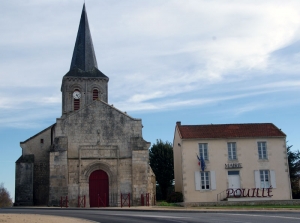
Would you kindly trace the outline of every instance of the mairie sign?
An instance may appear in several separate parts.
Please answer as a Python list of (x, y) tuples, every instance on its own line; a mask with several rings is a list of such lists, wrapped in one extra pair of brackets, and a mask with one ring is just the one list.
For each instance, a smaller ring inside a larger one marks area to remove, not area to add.
[(242, 168), (242, 163), (229, 163), (225, 164), (225, 169), (229, 169)]

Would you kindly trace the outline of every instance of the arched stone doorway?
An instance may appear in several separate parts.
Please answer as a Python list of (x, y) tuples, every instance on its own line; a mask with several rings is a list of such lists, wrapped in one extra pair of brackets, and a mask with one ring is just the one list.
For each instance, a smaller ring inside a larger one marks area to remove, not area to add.
[(89, 181), (89, 191), (90, 203), (90, 207), (105, 207), (109, 206), (109, 180), (108, 176), (106, 172), (102, 170), (95, 170), (90, 174)]

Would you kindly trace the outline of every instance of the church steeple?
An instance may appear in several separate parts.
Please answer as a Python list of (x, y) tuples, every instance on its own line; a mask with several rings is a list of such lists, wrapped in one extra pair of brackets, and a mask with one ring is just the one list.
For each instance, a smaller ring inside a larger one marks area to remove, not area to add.
[(72, 59), (70, 69), (64, 76), (62, 82), (61, 88), (62, 94), (62, 111), (63, 115), (67, 114), (70, 112), (78, 110), (82, 108), (86, 105), (91, 103), (95, 100), (100, 100), (108, 103), (108, 84), (109, 78), (99, 70), (98, 71), (97, 63), (87, 17), (86, 9), (84, 3), (83, 7), (79, 26)]
[(92, 70), (93, 68), (97, 68), (97, 63), (95, 54), (91, 35), (89, 27), (85, 4), (83, 6), (80, 22), (78, 31), (72, 59), (71, 63), (70, 70), (78, 68), (85, 72)]

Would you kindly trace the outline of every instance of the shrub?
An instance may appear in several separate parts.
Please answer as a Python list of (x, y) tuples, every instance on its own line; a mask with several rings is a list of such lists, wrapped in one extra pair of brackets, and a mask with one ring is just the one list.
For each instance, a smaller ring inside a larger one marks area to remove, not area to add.
[(168, 196), (166, 201), (169, 203), (172, 203), (183, 202), (183, 196), (181, 192), (173, 192)]

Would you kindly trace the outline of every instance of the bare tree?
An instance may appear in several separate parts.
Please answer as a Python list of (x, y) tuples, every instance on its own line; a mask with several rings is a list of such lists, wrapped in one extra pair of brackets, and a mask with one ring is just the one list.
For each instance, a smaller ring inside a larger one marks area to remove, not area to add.
[(7, 189), (5, 188), (3, 183), (1, 183), (0, 186), (0, 208), (7, 207), (11, 207), (13, 203), (9, 193)]

